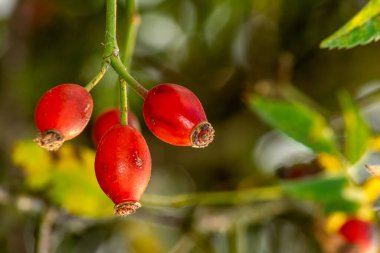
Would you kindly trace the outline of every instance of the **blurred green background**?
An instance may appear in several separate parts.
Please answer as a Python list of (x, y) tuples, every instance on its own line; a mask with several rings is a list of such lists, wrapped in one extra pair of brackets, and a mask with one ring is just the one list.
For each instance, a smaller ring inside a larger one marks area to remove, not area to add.
[[(321, 210), (297, 205), (283, 207), (282, 203), (265, 203), (258, 206), (247, 204), (235, 206), (195, 206), (177, 209), (146, 207), (133, 216), (121, 219), (112, 219), (112, 204), (96, 187), (91, 168), (95, 149), (91, 141), (91, 123), (77, 139), (68, 142), (62, 151), (51, 154), (37, 148), (31, 141), (35, 136), (34, 109), (41, 95), (47, 90), (61, 83), (76, 83), (84, 85), (96, 74), (100, 67), (104, 40), (105, 0), (0, 0), (0, 225), (0, 252), (43, 252), (45, 238), (52, 252), (291, 252), (325, 252), (316, 233), (315, 216)], [(368, 2), (361, 0), (137, 0), (141, 21), (130, 73), (149, 89), (160, 83), (177, 83), (191, 89), (201, 100), (209, 120), (217, 131), (214, 142), (204, 150), (171, 146), (160, 141), (147, 130), (141, 115), (142, 99), (130, 91), (130, 106), (140, 119), (143, 134), (150, 148), (153, 164), (151, 180), (147, 194), (170, 195), (214, 191), (228, 191), (277, 184), (275, 170), (285, 165), (307, 162), (315, 158), (315, 154), (305, 147), (274, 131), (250, 109), (246, 100), (252, 92), (268, 96), (283, 97), (284, 83), (292, 90), (291, 94), (304, 94), (310, 107), (319, 111), (334, 122), (341, 110), (337, 97), (338, 92), (344, 89), (353, 97), (378, 88), (380, 76), (379, 43), (374, 43), (349, 50), (328, 50), (319, 48), (319, 42), (338, 29)], [(94, 108), (93, 117), (108, 107), (117, 105), (116, 75), (111, 69), (100, 84), (93, 89)], [(121, 46), (125, 27), (125, 2), (119, 0), (118, 37)], [(376, 131), (376, 110), (368, 111), (371, 127)], [(85, 202), (87, 193), (82, 189), (87, 189), (89, 196), (98, 196), (98, 200)]]

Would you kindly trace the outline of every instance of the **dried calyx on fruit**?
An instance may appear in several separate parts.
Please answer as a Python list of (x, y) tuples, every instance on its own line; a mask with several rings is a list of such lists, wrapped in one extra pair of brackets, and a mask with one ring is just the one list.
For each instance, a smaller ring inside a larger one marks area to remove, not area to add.
[(39, 134), (34, 140), (38, 145), (50, 151), (58, 150), (64, 141), (72, 139), (81, 133), (88, 123), (92, 113), (93, 105), (92, 97), (88, 91), (80, 85), (74, 84), (62, 84), (51, 89), (42, 96), (35, 110), (35, 118), (37, 129), (39, 130)]
[(213, 141), (214, 135), (214, 129), (207, 120), (203, 107), (198, 98), (189, 90), (182, 86), (174, 84), (160, 84), (150, 90), (146, 95), (143, 108), (144, 119), (148, 127), (154, 135), (163, 141), (173, 145), (184, 146), (190, 146), (198, 148), (202, 148), (207, 146)]
[[(92, 139), (95, 146), (97, 146), (102, 138), (106, 132), (114, 126), (120, 123), (120, 109), (118, 108), (112, 108), (103, 112), (98, 116), (94, 122), (92, 130)], [(128, 125), (140, 131), (140, 125), (138, 119), (134, 113), (132, 111), (128, 110)]]
[(151, 159), (149, 150), (144, 138), (137, 130), (129, 126), (120, 125), (116, 125), (109, 130), (102, 138), (98, 146), (95, 159), (95, 171), (98, 182), (101, 188), (104, 192), (115, 204), (115, 214), (120, 215), (125, 215), (134, 213), (140, 206), (139, 200), (146, 188), (150, 178), (151, 172)]

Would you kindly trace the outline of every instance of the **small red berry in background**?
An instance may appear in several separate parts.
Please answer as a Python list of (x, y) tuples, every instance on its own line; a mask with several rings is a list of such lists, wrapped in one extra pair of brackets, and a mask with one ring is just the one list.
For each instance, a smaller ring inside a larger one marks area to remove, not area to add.
[(369, 222), (361, 220), (357, 218), (350, 218), (345, 222), (339, 230), (339, 234), (344, 238), (347, 243), (352, 244), (357, 246), (359, 250), (358, 253), (367, 253), (370, 248), (372, 243), (375, 238), (374, 236), (375, 232), (374, 225)]
[[(113, 108), (107, 110), (103, 112), (98, 116), (94, 122), (92, 132), (92, 138), (95, 146), (97, 146), (102, 138), (106, 132), (114, 126), (120, 123), (120, 110), (117, 108)], [(132, 127), (140, 131), (140, 125), (138, 119), (134, 113), (130, 111), (128, 111), (128, 124)]]
[(115, 214), (120, 215), (125, 215), (134, 213), (141, 205), (138, 201), (143, 194), (148, 184), (151, 173), (151, 159), (149, 150), (144, 138), (139, 131), (129, 126), (120, 125), (116, 125), (109, 130), (102, 138), (98, 146), (95, 159), (95, 171), (98, 182), (101, 188), (104, 192), (115, 204)]
[(173, 84), (160, 84), (150, 90), (145, 98), (143, 109), (144, 119), (148, 127), (154, 135), (163, 141), (173, 145), (184, 146), (190, 146), (200, 148), (206, 146), (213, 141), (214, 135), (214, 130), (211, 125), (207, 120), (203, 107), (197, 97), (188, 89), (179, 85)]
[(35, 110), (35, 118), (37, 129), (39, 130), (39, 134), (35, 140), (40, 146), (50, 151), (55, 151), (61, 146), (64, 141), (72, 139), (81, 133), (88, 123), (90, 119), (93, 107), (93, 101), (91, 95), (84, 87), (76, 84), (62, 84), (51, 89), (42, 96)]

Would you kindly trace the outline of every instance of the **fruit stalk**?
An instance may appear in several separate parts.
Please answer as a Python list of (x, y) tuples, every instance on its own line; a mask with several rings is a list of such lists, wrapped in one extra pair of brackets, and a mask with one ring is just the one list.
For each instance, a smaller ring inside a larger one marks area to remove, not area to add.
[(111, 65), (113, 68), (119, 75), (122, 79), (126, 80), (126, 81), (130, 87), (134, 89), (136, 93), (142, 97), (143, 99), (147, 95), (148, 91), (136, 80), (131, 76), (124, 65), (119, 57), (113, 56), (111, 58)]
[(120, 95), (120, 124), (123, 125), (128, 125), (128, 101), (127, 96), (128, 98), (127, 89), (127, 83), (125, 80), (121, 79), (119, 79)]
[[(137, 31), (138, 22), (139, 18), (136, 12), (135, 4), (135, 0), (126, 0), (126, 9), (127, 11), (126, 16), (127, 16), (124, 47), (122, 48), (121, 55), (122, 62), (129, 68), (131, 64), (135, 43)], [(120, 107), (120, 125), (128, 125), (128, 84), (126, 80), (119, 78), (119, 85)]]
[(101, 68), (97, 75), (85, 86), (85, 89), (90, 92), (98, 83), (104, 76), (106, 73), (108, 69), (110, 64), (109, 61), (103, 61), (102, 64)]

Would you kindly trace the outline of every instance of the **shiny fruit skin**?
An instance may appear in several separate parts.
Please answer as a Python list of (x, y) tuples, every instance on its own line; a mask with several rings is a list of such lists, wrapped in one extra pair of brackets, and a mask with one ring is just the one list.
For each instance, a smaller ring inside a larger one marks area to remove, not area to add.
[(123, 203), (137, 203), (143, 194), (148, 184), (151, 173), (151, 159), (149, 150), (144, 138), (139, 131), (129, 126), (119, 125), (115, 125), (102, 138), (98, 146), (95, 159), (95, 171), (98, 182), (101, 188), (104, 192), (117, 206)]
[[(112, 108), (103, 112), (98, 116), (94, 122), (92, 132), (92, 137), (94, 145), (97, 146), (102, 138), (106, 132), (114, 126), (120, 123), (120, 110), (117, 108)], [(128, 112), (128, 125), (140, 131), (140, 125), (138, 120), (136, 116), (133, 112), (129, 111)]]
[(37, 105), (35, 112), (35, 120), (37, 128), (41, 134), (42, 134), (48, 131), (55, 131), (61, 135), (63, 139), (62, 141), (73, 139), (83, 131), (90, 119), (93, 107), (93, 101), (89, 92), (82, 86), (75, 84), (62, 84), (51, 89), (44, 94)]
[[(192, 134), (194, 130), (200, 123), (207, 122), (207, 119), (203, 108), (199, 100), (193, 92), (182, 86), (174, 84), (160, 84), (151, 89), (147, 94), (144, 101), (143, 110), (144, 119), (148, 127), (154, 135), (163, 141), (173, 145), (182, 146), (194, 146), (192, 142)], [(211, 132), (213, 139), (213, 128)]]

